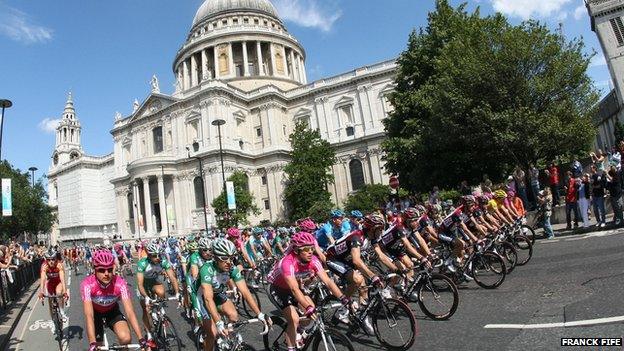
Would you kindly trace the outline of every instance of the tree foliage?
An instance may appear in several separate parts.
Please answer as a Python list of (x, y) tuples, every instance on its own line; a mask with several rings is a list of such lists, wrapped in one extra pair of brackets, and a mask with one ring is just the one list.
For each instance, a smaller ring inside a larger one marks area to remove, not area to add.
[(332, 208), (331, 194), (327, 191), (327, 186), (333, 183), (334, 179), (333, 175), (330, 171), (331, 167), (335, 162), (335, 152), (327, 141), (322, 139), (318, 130), (310, 130), (304, 123), (297, 123), (294, 131), (289, 138), (292, 150), (290, 153), (291, 161), (285, 168), (287, 179), (284, 196), (288, 206), (290, 221), (314, 215), (317, 216), (319, 211)]
[(390, 187), (382, 184), (370, 184), (363, 187), (356, 192), (348, 196), (344, 206), (346, 211), (359, 210), (364, 213), (368, 213), (374, 210), (385, 206), (390, 194)]
[(618, 120), (615, 122), (614, 129), (614, 136), (617, 144), (618, 143), (624, 140), (624, 124)]
[(455, 186), (461, 178), (477, 184), (483, 173), (489, 174), (494, 182), (515, 166), (550, 160), (563, 153), (582, 154), (589, 149), (594, 133), (591, 121), (598, 97), (586, 72), (591, 56), (584, 54), (584, 42), (580, 39), (568, 41), (538, 22), (529, 21), (513, 26), (500, 14), (481, 17), (479, 11), (466, 13), (465, 4), (453, 9), (446, 0), (437, 0), (435, 11), (429, 14), (427, 27), (410, 35), (407, 48), (399, 57), (395, 91), (389, 98), (395, 109), (384, 122), (388, 137), (383, 145), (389, 171), (400, 175), (401, 184), (411, 190), (424, 190), (436, 185), (449, 188)]
[(258, 215), (260, 212), (254, 201), (254, 197), (249, 191), (248, 179), (245, 173), (238, 171), (230, 176), (227, 180), (233, 182), (235, 195), (236, 210), (228, 210), (227, 195), (224, 190), (211, 204), (217, 217), (217, 225), (221, 228), (234, 227), (240, 224), (245, 225), (249, 224), (248, 216), (252, 214)]
[(49, 232), (56, 219), (51, 207), (48, 206), (47, 202), (48, 196), (45, 190), (41, 178), (36, 182), (34, 188), (32, 186), (30, 173), (13, 168), (9, 162), (3, 161), (0, 165), (0, 178), (11, 178), (12, 216), (0, 218), (0, 232), (4, 238), (14, 237), (23, 233), (28, 233), (33, 234)]

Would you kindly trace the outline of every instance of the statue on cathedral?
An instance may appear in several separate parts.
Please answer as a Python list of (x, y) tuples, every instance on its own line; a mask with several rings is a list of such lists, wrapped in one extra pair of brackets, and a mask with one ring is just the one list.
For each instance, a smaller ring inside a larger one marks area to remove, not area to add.
[(135, 99), (133, 103), (133, 113), (135, 112), (139, 109), (140, 105), (137, 99)]
[(117, 111), (115, 114), (114, 120), (117, 121), (121, 120), (122, 119), (122, 115), (121, 113)]
[(151, 92), (154, 93), (160, 93), (159, 82), (157, 77), (154, 74), (151, 80)]

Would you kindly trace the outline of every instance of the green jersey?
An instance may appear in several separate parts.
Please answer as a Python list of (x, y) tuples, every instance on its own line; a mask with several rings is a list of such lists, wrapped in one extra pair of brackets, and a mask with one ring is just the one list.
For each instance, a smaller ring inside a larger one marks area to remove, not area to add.
[(162, 276), (163, 272), (167, 270), (172, 268), (172, 267), (168, 260), (162, 258), (160, 264), (154, 264), (146, 257), (138, 261), (137, 266), (137, 273), (142, 273), (145, 281), (159, 281)]
[(189, 257), (187, 263), (187, 271), (190, 273), (191, 266), (195, 265), (199, 269), (204, 265), (205, 261), (202, 257), (199, 251), (195, 252), (193, 252)]
[(201, 284), (207, 284), (211, 285), (213, 290), (213, 294), (215, 295), (223, 293), (227, 290), (227, 284), (228, 280), (232, 279), (235, 283), (244, 279), (239, 269), (235, 266), (228, 272), (220, 272), (217, 267), (217, 264), (213, 261), (209, 261), (204, 264), (201, 268), (199, 273), (201, 281)]

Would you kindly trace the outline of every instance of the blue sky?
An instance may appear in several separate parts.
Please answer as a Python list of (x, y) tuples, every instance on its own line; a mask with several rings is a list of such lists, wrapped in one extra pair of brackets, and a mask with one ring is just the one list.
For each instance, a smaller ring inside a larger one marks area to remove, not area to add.
[[(73, 92), (77, 115), (82, 124), (83, 148), (89, 155), (103, 155), (112, 152), (111, 128), (116, 110), (127, 116), (131, 112), (133, 99), (143, 100), (149, 94), (149, 82), (153, 74), (157, 74), (163, 93), (173, 92), (173, 75), (171, 67), (174, 56), (184, 41), (196, 11), (204, 0), (123, 0), (93, 1), (77, 0), (49, 1), (0, 0), (0, 98), (12, 99), (14, 107), (6, 111), (1, 156), (23, 170), (36, 165), (39, 177), (48, 170), (54, 145), (54, 120), (60, 118), (69, 90)], [(427, 13), (434, 8), (434, 0), (273, 0), (289, 31), (301, 41), (307, 52), (307, 68), (309, 81), (341, 73), (361, 66), (396, 57), (404, 49), (410, 30), (426, 25)], [(562, 22), (564, 34), (569, 38), (583, 36), (589, 51), (599, 52), (588, 71), (598, 88), (606, 93), (609, 88), (610, 76), (596, 37), (590, 29), (589, 18), (581, 0), (469, 0), (470, 10), (480, 5), (482, 13), (504, 12), (514, 24), (529, 18), (540, 20), (555, 28)], [(456, 5), (464, 1), (451, 0)]]

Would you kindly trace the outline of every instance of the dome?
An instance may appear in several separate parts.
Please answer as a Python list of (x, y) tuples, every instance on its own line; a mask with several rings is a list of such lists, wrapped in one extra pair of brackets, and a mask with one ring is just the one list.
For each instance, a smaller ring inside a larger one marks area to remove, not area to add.
[(207, 18), (209, 18), (222, 13), (231, 11), (246, 10), (261, 12), (272, 16), (278, 18), (278, 14), (275, 8), (269, 0), (205, 0), (198, 10), (193, 21), (193, 25), (195, 25)]

